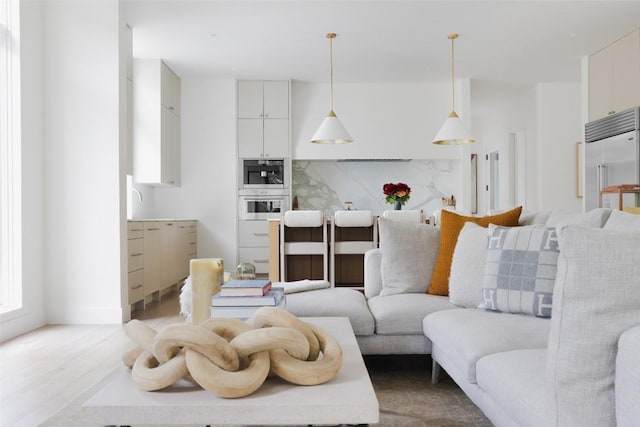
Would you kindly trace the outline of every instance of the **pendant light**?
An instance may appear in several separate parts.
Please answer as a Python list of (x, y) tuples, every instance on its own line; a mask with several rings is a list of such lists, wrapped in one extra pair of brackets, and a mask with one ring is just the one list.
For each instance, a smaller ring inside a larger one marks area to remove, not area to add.
[(440, 129), (433, 141), (434, 144), (445, 145), (456, 145), (472, 143), (475, 141), (465, 127), (455, 111), (455, 104), (454, 57), (454, 41), (459, 35), (454, 33), (447, 36), (451, 41), (451, 48), (452, 52), (451, 57), (452, 100), (452, 111)]
[(337, 35), (334, 33), (329, 33), (325, 36), (330, 40), (330, 110), (327, 116), (311, 139), (311, 143), (337, 144), (342, 143), (349, 143), (353, 142), (351, 137), (335, 114), (333, 107), (333, 40)]

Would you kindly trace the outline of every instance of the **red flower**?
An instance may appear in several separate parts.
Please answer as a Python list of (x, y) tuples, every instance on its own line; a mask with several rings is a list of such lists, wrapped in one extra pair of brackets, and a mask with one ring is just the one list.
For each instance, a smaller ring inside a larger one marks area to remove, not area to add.
[(388, 183), (383, 185), (383, 192), (386, 196), (385, 199), (387, 203), (395, 204), (396, 202), (400, 202), (403, 206), (410, 198), (411, 188), (407, 184), (400, 182), (398, 183)]

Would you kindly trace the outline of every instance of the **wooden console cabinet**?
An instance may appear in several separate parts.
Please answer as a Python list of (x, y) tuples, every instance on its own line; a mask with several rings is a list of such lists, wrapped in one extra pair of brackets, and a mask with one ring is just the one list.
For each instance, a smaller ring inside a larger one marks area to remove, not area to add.
[(145, 303), (155, 300), (160, 300), (162, 294), (167, 292), (175, 285), (181, 282), (188, 276), (190, 260), (197, 258), (197, 220), (179, 220), (175, 221), (159, 220), (150, 220), (146, 221), (128, 221), (128, 286), (129, 294), (128, 305), (136, 305), (136, 308), (144, 308)]

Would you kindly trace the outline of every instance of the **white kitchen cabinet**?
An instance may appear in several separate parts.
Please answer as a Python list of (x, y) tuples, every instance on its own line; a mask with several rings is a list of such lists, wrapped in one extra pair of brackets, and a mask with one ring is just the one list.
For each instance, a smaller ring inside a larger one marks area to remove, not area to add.
[(238, 157), (243, 158), (286, 158), (290, 157), (289, 128), (289, 81), (238, 81)]
[(161, 60), (147, 59), (135, 59), (134, 64), (134, 79), (133, 83), (134, 101), (134, 178), (137, 183), (156, 184), (180, 185), (181, 163), (181, 138), (180, 117), (181, 111), (180, 96), (180, 79)]
[(128, 304), (131, 305), (143, 300), (144, 296), (144, 249), (143, 236), (144, 230), (142, 222), (128, 222), (127, 226), (128, 248)]
[(268, 276), (269, 257), (268, 221), (248, 221), (240, 220), (238, 223), (238, 263), (251, 262), (256, 268), (256, 273), (264, 277)]
[(640, 29), (636, 29), (610, 45), (589, 56), (589, 120), (592, 121), (640, 104)]
[(251, 81), (238, 81), (238, 118), (248, 119), (253, 118), (283, 118), (287, 119), (289, 116), (289, 81), (269, 81), (251, 80)]

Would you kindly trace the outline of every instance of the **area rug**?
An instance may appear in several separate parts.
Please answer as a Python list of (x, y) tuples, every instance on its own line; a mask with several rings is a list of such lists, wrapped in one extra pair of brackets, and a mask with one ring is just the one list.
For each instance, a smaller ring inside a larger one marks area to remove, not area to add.
[[(477, 407), (473, 404), (453, 381), (443, 372), (439, 383), (433, 386), (430, 381), (431, 360), (429, 356), (411, 356), (366, 356), (365, 361), (379, 402), (380, 420), (377, 426), (392, 427), (488, 427), (493, 426)], [(115, 374), (114, 372), (76, 399), (69, 405), (41, 425), (45, 427), (94, 427), (99, 425), (88, 423), (82, 419), (81, 405)], [(141, 425), (131, 427), (146, 427)]]

